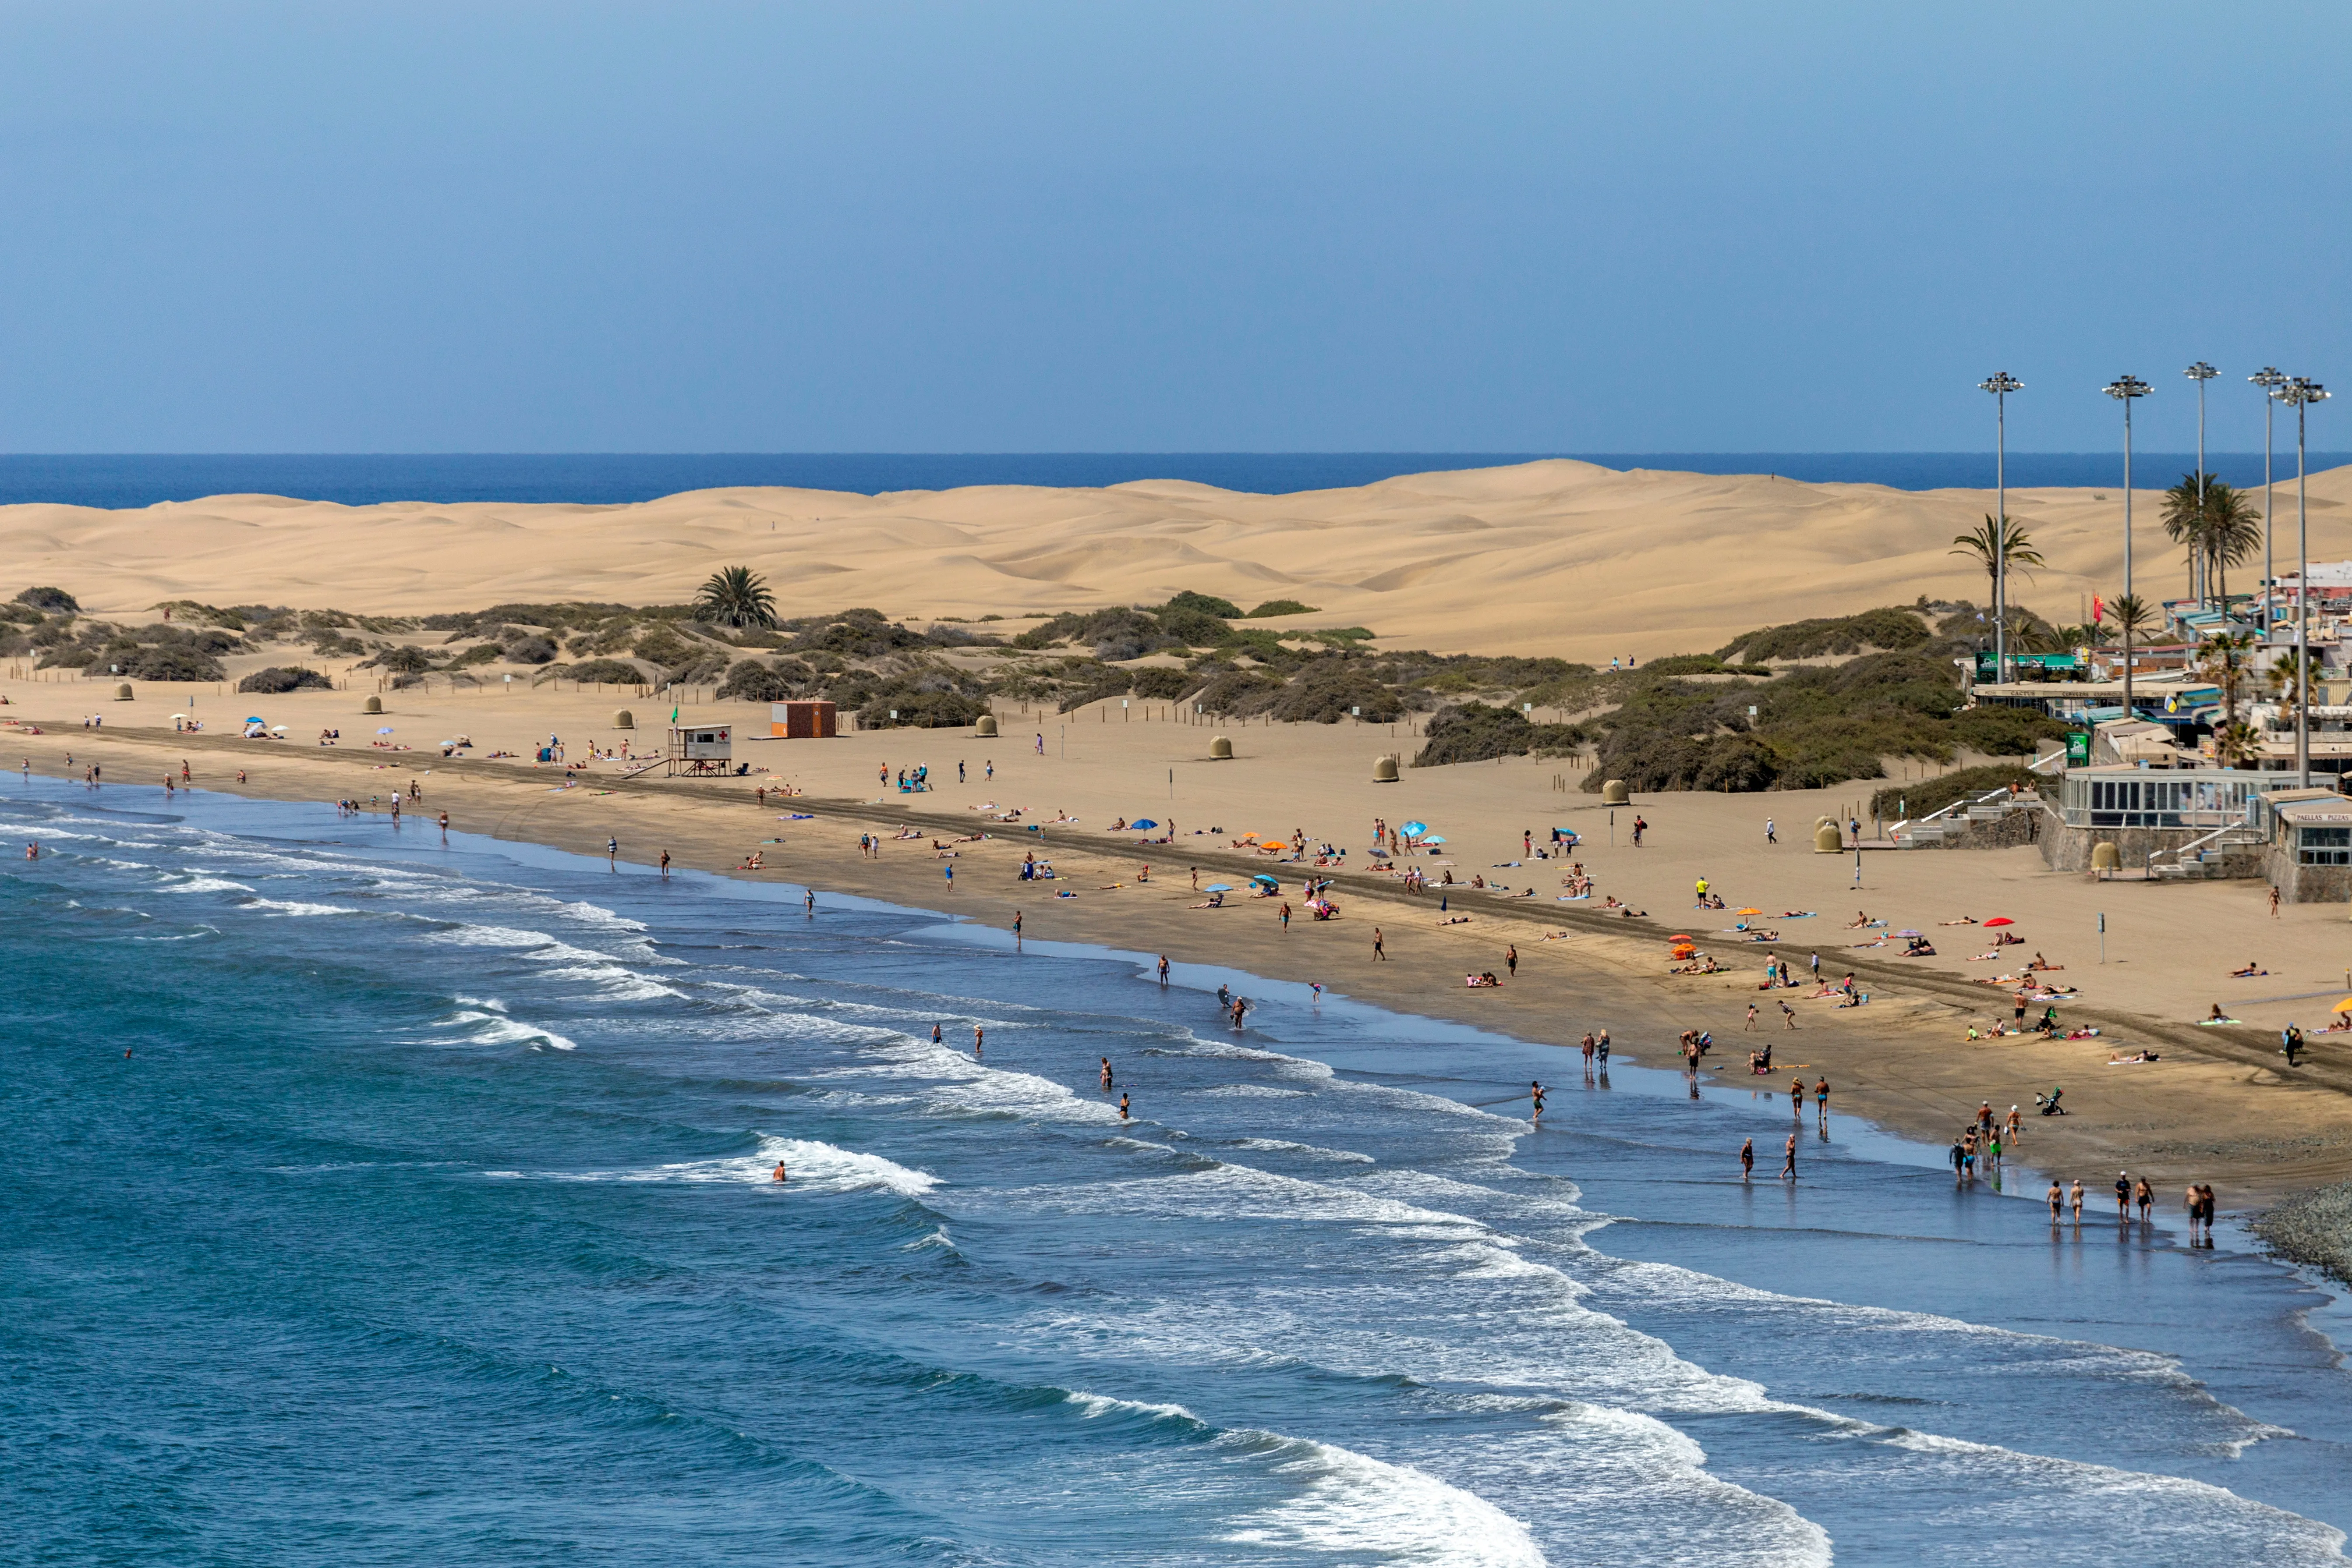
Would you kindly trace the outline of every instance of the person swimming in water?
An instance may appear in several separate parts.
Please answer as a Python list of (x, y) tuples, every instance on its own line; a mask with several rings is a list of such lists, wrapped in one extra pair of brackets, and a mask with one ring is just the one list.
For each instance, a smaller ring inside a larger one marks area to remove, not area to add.
[(1130, 1119), (1129, 1100), (1127, 1093), (1122, 1093), (1119, 1100), (1118, 1110), (1120, 1120), (1125, 1121)]
[(973, 1028), (974, 1040), (973, 1045), (973, 1054), (976, 1061), (982, 1059), (984, 1033), (982, 1026), (975, 1025)]
[(787, 1172), (786, 1163), (781, 1156), (772, 1173), (772, 1181), (777, 1184), (785, 1184), (787, 1180)]
[(1113, 1071), (1108, 1058), (1104, 1056), (1101, 1059), (1100, 1078), (1101, 1089), (1108, 1093), (1114, 1086)]

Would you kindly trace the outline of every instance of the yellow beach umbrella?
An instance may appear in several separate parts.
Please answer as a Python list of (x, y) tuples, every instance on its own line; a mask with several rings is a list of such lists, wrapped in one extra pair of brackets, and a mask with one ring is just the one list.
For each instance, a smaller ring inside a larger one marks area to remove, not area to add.
[(1736, 912), (1742, 916), (1749, 916), (1759, 915), (1764, 912), (1760, 909), (1749, 907), (1739, 910)]
[(2335, 1005), (2331, 1012), (2338, 1014), (2352, 1013), (2352, 996), (2348, 996)]

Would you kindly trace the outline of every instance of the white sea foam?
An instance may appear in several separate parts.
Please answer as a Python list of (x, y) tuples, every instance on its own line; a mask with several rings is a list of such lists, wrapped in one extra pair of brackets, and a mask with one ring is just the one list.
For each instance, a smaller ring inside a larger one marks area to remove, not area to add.
[[(244, 884), (220, 878), (183, 873), (186, 879), (179, 882), (163, 884), (160, 890), (177, 893), (198, 893), (228, 891), (249, 894), (254, 892), (253, 889)], [(116, 861), (111, 864), (147, 869), (143, 863)]]
[(1299, 1098), (1307, 1096), (1309, 1091), (1254, 1084), (1236, 1084), (1215, 1087), (1198, 1091), (1204, 1095), (1222, 1096), (1238, 1098)]
[(289, 900), (281, 900), (256, 898), (246, 902), (245, 908), (269, 912), (287, 917), (300, 917), (356, 914), (362, 911), (346, 907)]
[(548, 978), (579, 980), (594, 984), (607, 999), (623, 1001), (682, 996), (682, 992), (643, 976), (621, 965), (608, 964), (553, 968), (546, 972)]
[(1249, 1137), (1234, 1141), (1234, 1147), (1256, 1151), (1286, 1152), (1367, 1164), (1375, 1163), (1372, 1156), (1351, 1151), (1340, 1150), (1276, 1139)]
[(754, 1152), (635, 1169), (580, 1172), (489, 1172), (490, 1175), (579, 1182), (775, 1184), (772, 1173), (780, 1161), (786, 1166), (788, 1181), (781, 1185), (790, 1194), (878, 1190), (918, 1198), (941, 1185), (939, 1178), (874, 1154), (844, 1149), (821, 1142), (761, 1135)]
[(1220, 1443), (1249, 1447), (1253, 1438), (1271, 1438), (1275, 1471), (1302, 1488), (1295, 1497), (1242, 1518), (1225, 1539), (1233, 1542), (1290, 1551), (1311, 1551), (1441, 1568), (1541, 1568), (1547, 1560), (1524, 1524), (1485, 1500), (1410, 1466), (1395, 1465), (1323, 1442), (1235, 1433)]
[(530, 1043), (568, 1051), (576, 1049), (576, 1042), (552, 1031), (499, 1015), (467, 1010), (441, 1021), (436, 1027), (474, 1026), (467, 1037), (470, 1044), (492, 1046)]

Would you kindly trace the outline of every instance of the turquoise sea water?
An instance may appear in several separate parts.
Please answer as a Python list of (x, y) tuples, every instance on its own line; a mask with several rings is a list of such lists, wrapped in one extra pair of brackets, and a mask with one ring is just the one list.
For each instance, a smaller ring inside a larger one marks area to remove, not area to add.
[[(677, 878), (297, 806), (6, 778), (0, 821), (47, 852), (0, 879), (8, 1026), (0, 1041), (0, 1561), (11, 1563), (2335, 1563), (2352, 1518), (2352, 1402), (2319, 1293), (2262, 1258), (2099, 1222), (2053, 1238), (2036, 1202), (1954, 1188), (1927, 1152), (1841, 1119), (1804, 1138), (1799, 1184), (1740, 1185), (1732, 1156), (1744, 1136), (1776, 1151), (1790, 1124), (1782, 1101), (1686, 1089), (1659, 1045), (1621, 1027), (1617, 1069), (1590, 1083), (1562, 1053), (1210, 970), (1162, 990), (1137, 956), (1035, 948), (920, 912), (695, 877)], [(1219, 982), (1260, 999), (1244, 1033), (1220, 1026)], [(1540, 1131), (1526, 1120), (1525, 1083), (1556, 1087)], [(1097, 1088), (1107, 1056), (1136, 1118)]]

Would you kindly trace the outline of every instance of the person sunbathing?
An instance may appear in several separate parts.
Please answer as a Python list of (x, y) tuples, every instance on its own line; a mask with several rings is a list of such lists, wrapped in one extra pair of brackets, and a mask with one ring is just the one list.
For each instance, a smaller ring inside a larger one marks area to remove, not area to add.
[(2145, 1049), (2134, 1055), (2110, 1057), (2108, 1065), (2125, 1065), (2157, 1061), (2160, 1059), (2158, 1053), (2153, 1050)]
[(1465, 985), (1473, 988), (1499, 987), (1501, 981), (1491, 972), (1484, 972), (1479, 973), (1465, 975)]
[(2048, 962), (2042, 953), (2038, 949), (2032, 961), (2024, 966), (2028, 972), (2061, 972), (2064, 966), (2053, 964)]
[(1936, 956), (1936, 950), (1925, 937), (1911, 938), (1902, 956)]
[(2022, 938), (2008, 931), (2002, 931), (1994, 938), (1997, 947), (2004, 945), (2022, 945)]
[(1212, 893), (1206, 900), (1191, 905), (1194, 909), (1210, 909), (1222, 907), (1224, 898), (1223, 892)]
[(2267, 975), (2269, 972), (2257, 966), (2257, 961), (2250, 960), (2246, 966), (2231, 972), (2231, 977), (2255, 977)]
[(763, 851), (755, 850), (739, 866), (738, 869), (756, 870), (763, 868)]
[(1450, 918), (1435, 922), (1443, 927), (1465, 923), (1470, 923), (1470, 918), (1465, 915), (1451, 916)]
[(2225, 1023), (2236, 1021), (2228, 1016), (2219, 1004), (2215, 1003), (2211, 1006), (2210, 1012), (2206, 1022)]
[(1864, 911), (1858, 910), (1855, 919), (1852, 921), (1847, 923), (1846, 929), (1853, 930), (1866, 928), (1870, 923), (1869, 918)]

